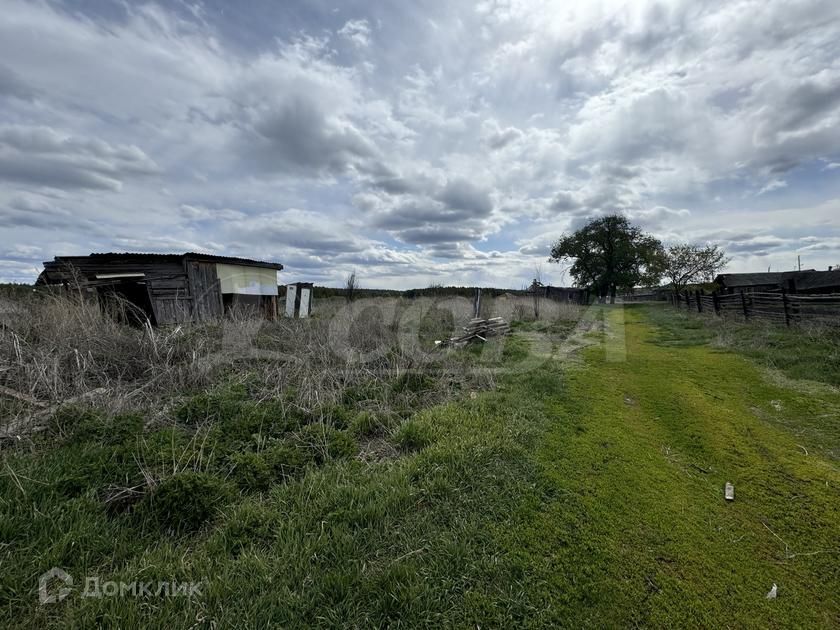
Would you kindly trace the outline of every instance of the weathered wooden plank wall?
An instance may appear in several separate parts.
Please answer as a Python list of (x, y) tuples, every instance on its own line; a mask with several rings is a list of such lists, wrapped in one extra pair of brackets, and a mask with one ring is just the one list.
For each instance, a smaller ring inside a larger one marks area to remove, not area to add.
[(192, 318), (196, 321), (206, 321), (221, 317), (223, 313), (222, 296), (215, 263), (209, 263), (197, 261), (186, 261), (186, 267), (187, 275), (189, 279), (190, 294), (192, 298)]

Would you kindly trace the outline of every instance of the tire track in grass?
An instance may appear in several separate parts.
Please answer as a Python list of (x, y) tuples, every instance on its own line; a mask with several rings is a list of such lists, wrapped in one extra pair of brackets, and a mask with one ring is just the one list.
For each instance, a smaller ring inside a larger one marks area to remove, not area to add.
[[(627, 347), (626, 362), (611, 361), (602, 347), (586, 349), (584, 366), (570, 368), (558, 396), (547, 403), (555, 420), (540, 451), (544, 501), (539, 511), (510, 538), (528, 555), (534, 583), (544, 585), (544, 611), (534, 622), (572, 626), (653, 625), (768, 627), (840, 625), (840, 474), (835, 463), (815, 451), (808, 455), (798, 446), (802, 440), (779, 423), (764, 420), (753, 411), (773, 402), (793, 418), (838, 405), (838, 394), (826, 390), (818, 403), (766, 379), (762, 371), (737, 355), (703, 347), (657, 344), (657, 332), (637, 309), (605, 311), (610, 326), (623, 326)], [(736, 501), (727, 504), (722, 497), (725, 481), (736, 484)], [(779, 585), (779, 599), (768, 602), (764, 596), (774, 582)]]

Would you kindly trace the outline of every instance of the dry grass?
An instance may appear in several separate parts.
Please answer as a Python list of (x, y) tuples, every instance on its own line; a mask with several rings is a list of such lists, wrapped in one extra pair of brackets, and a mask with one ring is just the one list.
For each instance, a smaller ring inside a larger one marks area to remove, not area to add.
[[(42, 421), (48, 410), (67, 402), (85, 402), (114, 413), (139, 409), (161, 420), (183, 396), (214, 389), (222, 383), (247, 383), (250, 396), (258, 401), (281, 400), (308, 411), (342, 403), (351, 394), (353, 406), (388, 413), (394, 404), (402, 408), (418, 408), (448, 398), (457, 391), (491, 387), (492, 377), (463, 369), (469, 357), (436, 349), (433, 341), (455, 334), (473, 315), (472, 301), (464, 298), (432, 299), (373, 298), (349, 302), (340, 298), (322, 300), (315, 305), (315, 316), (307, 320), (284, 319), (269, 323), (246, 311), (236, 312), (219, 322), (159, 328), (125, 323), (128, 304), (107, 312), (96, 303), (74, 294), (60, 296), (32, 294), (5, 301), (0, 339), (0, 386), (43, 404), (38, 406), (8, 396), (0, 397), (0, 414), (17, 431), (25, 430), (25, 423)], [(534, 320), (533, 299), (505, 296), (482, 301), (482, 316), (501, 316), (509, 321)], [(580, 307), (543, 300), (540, 309), (541, 320), (576, 319)], [(393, 384), (421, 372), (424, 378), (392, 396)]]

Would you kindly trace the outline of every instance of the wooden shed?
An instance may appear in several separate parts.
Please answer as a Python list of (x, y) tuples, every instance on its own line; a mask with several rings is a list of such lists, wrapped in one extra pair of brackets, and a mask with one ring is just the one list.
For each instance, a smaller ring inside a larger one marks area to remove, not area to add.
[(131, 303), (143, 312), (153, 324), (160, 325), (192, 321), (205, 321), (219, 318), (236, 305), (245, 305), (257, 308), (272, 318), (277, 312), (277, 271), (284, 269), (282, 264), (241, 258), (194, 253), (175, 254), (116, 253), (95, 253), (88, 256), (60, 256), (44, 263), (44, 269), (36, 284), (73, 286), (106, 299), (110, 296), (117, 296)]
[(742, 291), (747, 292), (766, 292), (781, 291), (788, 279), (792, 278), (797, 272), (789, 272), (732, 273), (720, 274), (713, 281), (721, 287), (722, 292), (730, 294)]
[(793, 279), (793, 286), (791, 292), (813, 294), (827, 294), (840, 293), (840, 270), (829, 268), (829, 271), (804, 271), (797, 274)]
[(725, 293), (746, 292), (780, 292), (784, 290), (789, 293), (825, 294), (840, 293), (840, 271), (830, 269), (826, 271), (816, 271), (812, 269), (808, 270), (768, 273), (747, 273), (725, 274), (718, 275), (715, 281)]
[(535, 279), (528, 289), (529, 292), (556, 301), (583, 304), (588, 301), (588, 290), (576, 287), (557, 287), (543, 284)]

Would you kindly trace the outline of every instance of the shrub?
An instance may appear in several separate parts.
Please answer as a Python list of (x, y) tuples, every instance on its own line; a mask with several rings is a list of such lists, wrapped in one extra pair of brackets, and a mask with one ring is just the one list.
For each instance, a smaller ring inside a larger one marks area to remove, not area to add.
[(145, 498), (139, 510), (140, 515), (152, 521), (164, 529), (176, 533), (187, 533), (195, 531), (212, 518), (217, 507), (232, 496), (227, 484), (217, 477), (206, 473), (196, 472), (183, 472), (172, 476), (160, 483), (153, 493)]

